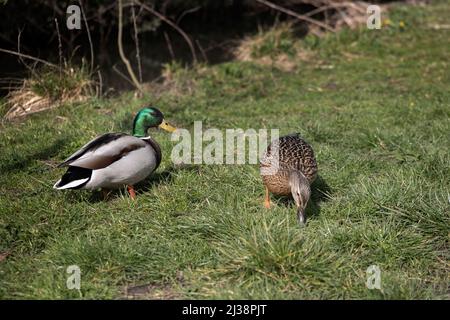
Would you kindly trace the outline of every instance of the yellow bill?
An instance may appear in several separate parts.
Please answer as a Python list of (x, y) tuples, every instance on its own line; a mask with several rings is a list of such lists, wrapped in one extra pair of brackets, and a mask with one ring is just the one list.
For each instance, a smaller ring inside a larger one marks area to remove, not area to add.
[(177, 128), (172, 126), (173, 125), (168, 124), (164, 119), (161, 124), (159, 126), (160, 128), (169, 132), (175, 132), (173, 131), (177, 130)]

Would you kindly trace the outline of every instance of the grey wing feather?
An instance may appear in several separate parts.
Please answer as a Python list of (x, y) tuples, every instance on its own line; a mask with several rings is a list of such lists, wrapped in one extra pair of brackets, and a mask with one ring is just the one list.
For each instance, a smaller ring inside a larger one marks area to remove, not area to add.
[(59, 167), (63, 167), (68, 165), (72, 162), (79, 158), (83, 155), (87, 153), (88, 151), (92, 151), (103, 145), (116, 139), (126, 134), (120, 133), (107, 133), (93, 139), (87, 143), (61, 163), (57, 166)]
[(58, 166), (68, 166), (68, 165), (91, 169), (97, 169), (104, 168), (123, 157), (125, 155), (134, 150), (145, 147), (145, 142), (138, 138), (122, 133), (107, 133), (96, 138), (90, 141), (61, 164)]

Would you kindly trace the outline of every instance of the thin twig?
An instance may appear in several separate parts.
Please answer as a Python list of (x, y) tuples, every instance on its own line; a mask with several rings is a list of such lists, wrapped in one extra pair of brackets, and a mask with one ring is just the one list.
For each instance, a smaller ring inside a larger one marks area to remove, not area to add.
[(208, 59), (205, 51), (198, 40), (196, 40), (196, 43), (202, 54), (202, 56), (204, 60), (204, 62), (208, 63)]
[(59, 62), (59, 66), (60, 68), (59, 73), (60, 79), (62, 76), (62, 71), (61, 73), (62, 67), (62, 46), (60, 32), (58, 23), (57, 18), (54, 19), (55, 23), (58, 37), (58, 44)]
[(346, 8), (351, 7), (358, 11), (359, 11), (363, 14), (366, 14), (365, 10), (364, 10), (356, 4), (347, 2), (342, 2), (344, 3), (330, 3), (319, 7), (304, 14), (305, 16), (310, 17), (327, 10), (341, 8)]
[(340, 8), (336, 8), (337, 12), (338, 12), (342, 19), (348, 27), (352, 28), (353, 24), (351, 20), (348, 17), (343, 11), (344, 10), (338, 9)]
[(197, 60), (195, 48), (190, 38), (189, 37), (182, 29), (169, 19), (160, 13), (156, 11), (152, 8), (138, 1), (136, 2), (143, 8), (159, 18), (161, 20), (165, 22), (175, 29), (185, 40), (186, 41), (190, 48), (194, 64), (196, 64)]
[[(19, 56), (19, 59), (22, 64), (29, 70), (32, 75), (36, 75), (34, 68), (30, 66), (23, 60), (22, 56)], [(17, 41), (17, 51), (20, 55), (21, 53), (21, 38), (22, 30), (19, 30)]]
[(45, 64), (46, 65), (55, 68), (59, 68), (58, 66), (49, 62), (32, 56), (18, 52), (0, 48), (0, 52), (2, 52), (14, 55), (28, 59)]
[(118, 45), (119, 53), (122, 60), (126, 66), (128, 72), (132, 80), (133, 85), (141, 92), (142, 92), (141, 84), (139, 82), (133, 70), (129, 61), (125, 55), (123, 48), (122, 40), (123, 26), (123, 7), (122, 0), (119, 0), (118, 3), (118, 41), (117, 39)]
[(316, 20), (304, 15), (301, 15), (289, 9), (284, 8), (273, 3), (265, 0), (254, 0), (273, 9), (277, 10), (294, 17), (300, 20), (302, 20), (321, 27), (329, 31), (334, 32), (336, 31), (333, 28), (328, 25)]
[(97, 73), (98, 73), (99, 83), (98, 87), (99, 89), (99, 93), (98, 97), (101, 97), (103, 93), (102, 91), (103, 87), (103, 80), (100, 70), (98, 70)]
[(171, 42), (169, 37), (167, 33), (167, 32), (163, 31), (165, 32), (163, 33), (165, 38), (168, 49), (171, 56), (171, 60), (175, 60), (175, 57)]
[(327, 11), (331, 9), (335, 8), (335, 5), (331, 4), (331, 5), (322, 6), (308, 12), (304, 14), (305, 16), (310, 17), (315, 15), (324, 11)]
[(136, 51), (136, 57), (138, 65), (138, 69), (139, 79), (140, 83), (142, 83), (142, 70), (140, 54), (139, 45), (138, 31), (137, 27), (135, 9), (134, 3), (133, 1), (133, 6), (131, 7), (132, 11), (132, 17), (134, 30), (134, 34)]
[(81, 0), (78, 0), (81, 10), (85, 24), (86, 30), (87, 30), (87, 34), (90, 46), (90, 52), (91, 58), (90, 67), (90, 71), (91, 75), (93, 73), (94, 63), (94, 50), (92, 42), (92, 40), (89, 28), (88, 22), (86, 18), (85, 14)]
[(199, 6), (192, 8), (183, 12), (179, 17), (176, 22), (177, 25), (179, 25), (181, 21), (184, 17), (185, 16), (190, 13), (192, 13), (197, 11), (202, 8), (200, 7), (202, 6)]
[(0, 86), (0, 89), (5, 90), (7, 90), (9, 92), (13, 90), (17, 90), (21, 88), (23, 86), (19, 85), (15, 86), (10, 85), (8, 86)]
[(5, 82), (13, 82), (20, 83), (24, 80), (22, 78), (8, 77), (3, 77), (1, 78), (0, 79), (0, 83)]
[(116, 66), (114, 64), (113, 68), (113, 72), (114, 71), (120, 76), (128, 82), (133, 86), (135, 86), (135, 84), (132, 80), (119, 70), (118, 70)]

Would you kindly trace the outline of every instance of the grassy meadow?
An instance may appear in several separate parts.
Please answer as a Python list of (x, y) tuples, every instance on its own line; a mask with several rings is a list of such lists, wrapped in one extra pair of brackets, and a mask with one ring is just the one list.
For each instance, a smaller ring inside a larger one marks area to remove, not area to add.
[[(436, 1), (430, 6), (395, 6), (381, 30), (345, 30), (319, 38), (313, 36), (297, 39), (284, 32), (265, 39), (252, 59), (186, 69), (175, 64), (166, 68), (173, 82), (156, 95), (150, 90), (145, 97), (137, 99), (129, 92), (115, 98), (90, 99), (33, 115), (21, 121), (2, 123), (0, 130), (0, 299), (124, 299), (128, 298), (161, 299), (449, 299), (450, 169), (450, 30), (434, 27), (448, 23), (450, 7), (446, 1)], [(54, 167), (93, 137), (106, 132), (130, 132), (134, 112), (152, 100), (172, 124), (192, 130), (194, 121), (203, 121), (203, 128), (280, 129), (281, 134), (299, 132), (314, 148), (318, 162), (320, 178), (314, 183), (312, 198), (307, 209), (308, 225), (299, 229), (293, 202), (274, 197), (271, 210), (263, 208), (264, 192), (257, 165), (174, 165), (169, 157), (174, 144), (167, 133), (155, 130), (149, 131), (163, 149), (163, 160), (157, 172), (137, 187), (137, 201), (129, 200), (125, 190), (114, 191), (105, 202), (100, 192), (52, 190), (53, 184), (65, 171)], [(77, 264), (81, 270), (81, 290), (68, 290), (66, 267)], [(381, 269), (381, 290), (366, 288), (367, 268), (375, 264)], [(258, 56), (283, 56), (283, 61), (262, 64)]]

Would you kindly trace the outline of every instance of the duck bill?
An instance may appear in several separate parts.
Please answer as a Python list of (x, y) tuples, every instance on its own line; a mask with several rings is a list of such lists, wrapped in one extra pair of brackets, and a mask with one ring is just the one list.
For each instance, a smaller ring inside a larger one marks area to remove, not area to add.
[(306, 217), (305, 210), (300, 208), (298, 208), (297, 211), (297, 216), (298, 222), (300, 226), (305, 226), (306, 222)]
[(159, 125), (159, 129), (160, 128), (166, 131), (171, 132), (173, 132), (178, 129), (177, 128), (169, 124), (164, 120), (163, 120), (161, 124)]

